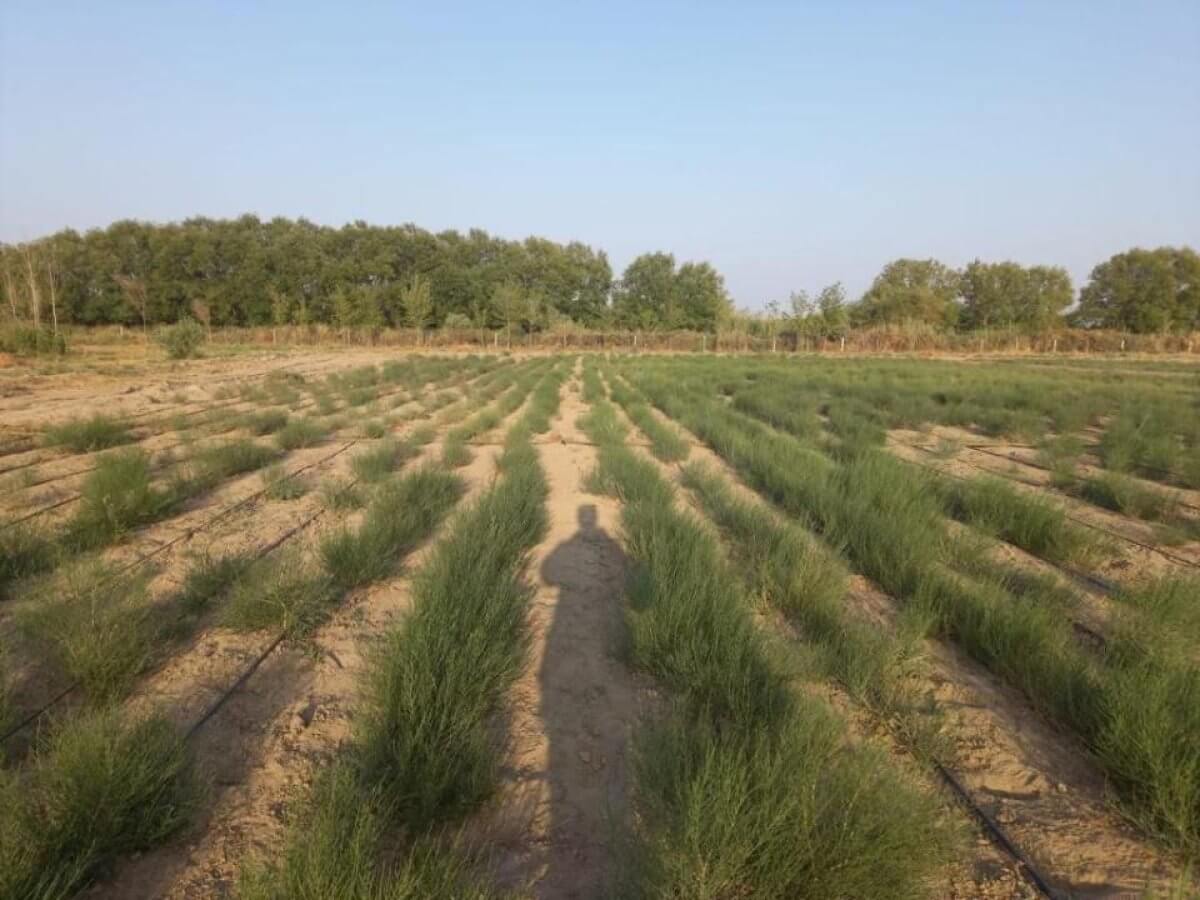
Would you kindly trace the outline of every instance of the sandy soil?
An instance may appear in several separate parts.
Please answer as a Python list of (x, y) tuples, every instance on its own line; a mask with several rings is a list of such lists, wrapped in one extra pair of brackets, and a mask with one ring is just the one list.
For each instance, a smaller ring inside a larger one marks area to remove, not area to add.
[(582, 483), (595, 464), (595, 452), (574, 424), (585, 409), (574, 381), (564, 387), (561, 408), (547, 437), (536, 442), (549, 485), (549, 533), (533, 553), (529, 572), (537, 589), (530, 613), (532, 645), (528, 667), (511, 694), (508, 721), (510, 743), (506, 754), (504, 782), (496, 806), (474, 825), (475, 838), (488, 844), (495, 856), (499, 884), (525, 890), (537, 898), (605, 897), (618, 866), (618, 842), (628, 815), (628, 742), (635, 724), (653, 699), (652, 687), (634, 676), (614, 655), (620, 621), (626, 558), (617, 542), (619, 506), (613, 499), (585, 495)]

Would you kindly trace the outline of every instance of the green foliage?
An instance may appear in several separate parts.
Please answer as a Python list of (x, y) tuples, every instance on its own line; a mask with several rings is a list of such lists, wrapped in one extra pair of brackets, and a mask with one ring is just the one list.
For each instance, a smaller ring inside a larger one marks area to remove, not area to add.
[(532, 445), (519, 441), (502, 456), (500, 481), (454, 520), (452, 532), (440, 543), (414, 581), (412, 612), (387, 634), (370, 670), (366, 704), (357, 733), (365, 781), (379, 786), (386, 807), (396, 819), (417, 832), (430, 823), (456, 818), (484, 798), (494, 786), (499, 760), (492, 727), (492, 716), (523, 666), (528, 637), (526, 618), (530, 591), (522, 577), (524, 557), (545, 531), (547, 485)]
[(81, 487), (79, 507), (67, 527), (65, 538), (67, 544), (78, 549), (92, 549), (117, 540), (130, 530), (159, 518), (177, 503), (183, 493), (177, 485), (163, 490), (154, 486), (149, 458), (141, 448), (113, 452), (99, 459), (95, 470), (88, 475)]
[(366, 502), (366, 498), (362, 489), (356, 481), (336, 477), (325, 480), (321, 485), (320, 494), (322, 503), (327, 509), (338, 512), (344, 512), (361, 508)]
[(675, 462), (686, 458), (690, 449), (689, 445), (672, 426), (660, 420), (645, 403), (626, 386), (620, 382), (612, 381), (611, 391), (613, 400), (618, 403), (643, 434), (650, 440), (652, 451), (656, 457), (665, 462)]
[(1077, 562), (1086, 559), (1096, 548), (1096, 542), (1090, 534), (1069, 523), (1062, 508), (1045, 497), (1021, 491), (1000, 478), (986, 477), (964, 482), (943, 481), (939, 484), (949, 513), (1027, 551), (1055, 562)]
[(862, 748), (850, 750), (837, 722), (826, 710), (807, 702), (778, 731), (724, 731), (706, 723), (685, 722), (679, 716), (645, 732), (637, 744), (635, 760), (636, 800), (644, 831), (637, 895), (644, 897), (722, 897), (747, 896), (785, 900), (798, 897), (919, 898), (928, 896), (927, 878), (958, 848), (955, 832), (942, 821), (937, 797), (920, 792), (898, 775), (883, 754)]
[(203, 327), (192, 318), (184, 318), (174, 324), (163, 327), (155, 336), (171, 359), (186, 359), (196, 356), (205, 339), (205, 332)]
[(1088, 284), (1081, 290), (1079, 307), (1072, 316), (1073, 321), (1086, 327), (1114, 328), (1138, 333), (1195, 330), (1200, 327), (1200, 255), (1188, 247), (1174, 248), (1163, 247), (1154, 250), (1134, 249), (1115, 255), (1092, 270)]
[(397, 468), (417, 454), (417, 446), (409, 441), (399, 441), (392, 439), (383, 439), (374, 447), (354, 457), (351, 462), (351, 468), (357, 478), (365, 483), (376, 483), (385, 479)]
[(372, 501), (361, 524), (355, 529), (343, 529), (327, 535), (321, 542), (320, 552), (323, 565), (337, 586), (344, 590), (386, 577), (417, 542), (428, 536), (461, 496), (463, 489), (461, 479), (437, 467), (425, 466), (381, 488)]
[(20, 324), (10, 323), (0, 327), (0, 352), (22, 357), (52, 355), (62, 356), (67, 353), (67, 343), (64, 335), (45, 327), (39, 328)]
[(285, 426), (275, 433), (275, 439), (278, 446), (285, 451), (289, 451), (312, 446), (326, 437), (329, 429), (311, 417), (290, 420)]
[[(1041, 711), (1070, 728), (1090, 749), (1110, 780), (1126, 816), (1170, 845), (1193, 855), (1200, 844), (1200, 726), (1193, 697), (1197, 687), (1191, 624), (1154, 626), (1154, 618), (1178, 615), (1175, 595), (1141, 604), (1127, 599), (1128, 614), (1116, 617), (1101, 649), (1081, 646), (1068, 614), (1073, 598), (1058, 587), (983, 559), (976, 543), (951, 539), (933, 483), (882, 451), (866, 448), (822, 466), (800, 440), (769, 432), (716, 399), (724, 388), (734, 391), (747, 364), (723, 363), (723, 372), (704, 373), (691, 360), (644, 360), (629, 367), (632, 380), (661, 410), (680, 419), (736, 470), (741, 478), (784, 511), (809, 524), (832, 547), (842, 550), (854, 568), (893, 594), (920, 633), (937, 632), (1022, 693)], [(1057, 516), (1012, 503), (1010, 497), (987, 492), (973, 514), (1034, 544), (1056, 546)], [(917, 388), (913, 381), (891, 381), (892, 399), (880, 391), (880, 406), (909, 418), (940, 410), (963, 388), (944, 378), (933, 406), (901, 399)], [(829, 380), (831, 395), (853, 394), (871, 367), (859, 361)], [(772, 370), (756, 365), (760, 389), (787, 393), (793, 377), (781, 367)], [(935, 365), (905, 363), (886, 367), (916, 378)], [(1152, 383), (1139, 396), (1169, 396), (1175, 386)], [(973, 392), (972, 403), (1001, 403), (1006, 395), (996, 392), (988, 396)], [(809, 387), (810, 403), (828, 403)], [(1170, 629), (1181, 633), (1182, 641), (1167, 637)], [(1191, 419), (1176, 424), (1186, 432)]]
[(92, 699), (103, 701), (121, 696), (151, 661), (157, 648), (158, 629), (146, 590), (146, 578), (119, 577), (112, 569), (101, 564), (85, 563), (71, 568), (39, 587), (35, 604), (22, 610), (21, 627), (45, 648), (57, 662), (62, 671)]
[(308, 492), (309, 486), (305, 478), (290, 476), (281, 465), (277, 464), (268, 467), (261, 473), (266, 497), (271, 500), (282, 501), (288, 501), (297, 499), (303, 496)]
[(72, 419), (47, 428), (44, 435), (44, 445), (51, 447), (64, 447), (76, 453), (90, 452), (132, 442), (133, 436), (127, 424), (108, 416), (98, 413), (88, 418)]
[(68, 898), (101, 874), (118, 856), (155, 847), (184, 825), (193, 806), (195, 793), (183, 740), (165, 720), (149, 718), (126, 723), (115, 710), (101, 710), (72, 717), (57, 725), (44, 745), (38, 749), (18, 790), (16, 781), (0, 787), (0, 897)]
[(659, 329), (687, 329), (714, 331), (733, 311), (722, 278), (708, 263), (685, 263), (676, 270), (674, 255), (661, 253), (644, 254), (632, 261), (626, 269), (614, 294), (613, 307), (617, 322), (627, 328), (644, 330)]
[(963, 300), (962, 326), (968, 328), (1020, 327), (1033, 331), (1044, 331), (1058, 323), (1063, 312), (1075, 299), (1069, 275), (1063, 268), (1036, 266), (1026, 268), (1014, 262), (984, 263), (976, 259), (964, 269), (961, 278), (961, 292)]
[[(235, 219), (191, 218), (184, 222), (161, 225), (126, 220), (82, 234), (66, 230), (38, 241), (36, 247), (53, 255), (59, 280), (58, 313), (60, 320), (84, 324), (141, 323), (141, 308), (129, 303), (114, 275), (132, 276), (144, 289), (146, 315), (150, 324), (171, 322), (190, 314), (197, 301), (206, 304), (213, 326), (342, 323), (334, 308), (339, 290), (345, 293), (349, 321), (368, 326), (410, 322), (399, 294), (415, 273), (428, 273), (434, 319), (453, 312), (472, 316), (485, 305), (498, 285), (510, 279), (551, 300), (557, 312), (589, 325), (602, 318), (613, 276), (604, 252), (579, 243), (561, 244), (538, 238), (510, 242), (480, 230), (430, 232), (413, 226), (383, 227), (356, 222), (337, 229), (276, 217), (267, 222), (248, 214)], [(16, 263), (17, 248), (4, 247), (1, 262)]]
[(205, 552), (197, 557), (188, 568), (182, 584), (171, 600), (185, 617), (193, 618), (207, 611), (214, 600), (225, 593), (244, 576), (253, 563), (253, 556), (243, 553), (233, 553), (217, 556)]
[(422, 329), (428, 326), (433, 312), (433, 297), (431, 283), (428, 277), (417, 273), (412, 275), (408, 281), (401, 290), (401, 302), (403, 306), (407, 322), (414, 328)]
[(937, 799), (906, 783), (876, 752), (846, 744), (837, 721), (826, 707), (797, 697), (751, 617), (748, 600), (709, 532), (698, 522), (674, 508), (673, 492), (651, 463), (634, 455), (605, 423), (612, 416), (608, 401), (599, 401), (581, 424), (600, 446), (598, 483), (621, 497), (626, 546), (634, 566), (629, 588), (630, 652), (636, 664), (661, 678), (680, 698), (678, 711), (640, 732), (635, 766), (638, 878), (631, 891), (645, 897), (750, 895), (783, 898), (837, 894), (866, 897), (925, 896), (927, 876), (948, 858), (957, 840), (941, 819)]
[(958, 313), (956, 302), (959, 292), (959, 277), (956, 272), (936, 260), (898, 259), (887, 264), (854, 310), (861, 321), (868, 324), (916, 322), (938, 327), (952, 327), (956, 324)]
[(221, 611), (221, 622), (232, 628), (249, 631), (271, 628), (280, 629), (291, 638), (302, 637), (323, 621), (338, 596), (329, 578), (293, 553), (263, 558), (248, 567), (233, 583), (229, 598)]
[(261, 468), (277, 456), (276, 450), (245, 438), (241, 438), (203, 448), (196, 452), (190, 462), (195, 487), (211, 487), (228, 478)]
[(277, 432), (286, 426), (289, 420), (289, 415), (284, 409), (272, 409), (250, 414), (246, 418), (246, 427), (253, 433), (260, 436)]
[(352, 764), (340, 761), (322, 772), (311, 792), (292, 813), (282, 857), (243, 866), (236, 895), (243, 900), (424, 900), (441, 896), (458, 900), (487, 900), (495, 896), (473, 876), (468, 860), (453, 844), (448, 846), (433, 836), (416, 837), (405, 848), (403, 859), (395, 865), (383, 862), (388, 816), (376, 791), (362, 783)]
[(0, 530), (0, 600), (6, 599), (13, 584), (23, 579), (50, 570), (56, 563), (57, 557), (53, 539), (34, 523), (26, 522), (7, 526)]

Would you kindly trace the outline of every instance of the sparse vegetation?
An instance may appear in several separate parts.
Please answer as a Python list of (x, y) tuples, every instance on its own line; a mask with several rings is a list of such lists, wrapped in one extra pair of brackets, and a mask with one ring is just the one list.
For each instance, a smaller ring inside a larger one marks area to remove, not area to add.
[(63, 447), (75, 453), (91, 452), (131, 442), (133, 438), (130, 428), (126, 423), (101, 414), (97, 414), (87, 418), (70, 420), (46, 429), (44, 443), (51, 447)]
[[(1200, 853), (1200, 625), (1190, 539), (1199, 533), (1187, 468), (1199, 442), (1193, 367), (1125, 360), (1119, 375), (1090, 359), (971, 360), (586, 354), (583, 359), (404, 355), (327, 375), (259, 374), (225, 390), (226, 404), (197, 408), (212, 388), (167, 386), (148, 414), (78, 420), (15, 440), (0, 538), (0, 725), (21, 734), (0, 770), (0, 896), (68, 897), (179, 830), (197, 801), (177, 723), (139, 718), (167, 676), (170, 696), (196, 689), (182, 710), (209, 708), (213, 686), (243, 690), (240, 650), (293, 654), (341, 699), (356, 697), (351, 730), (311, 729), (287, 782), (315, 759), (311, 787), (287, 795), (287, 832), (241, 863), (240, 897), (495, 897), (494, 864), (458, 833), (509, 809), (508, 720), (545, 650), (546, 607), (532, 604), (531, 554), (543, 559), (551, 486), (603, 493), (600, 516), (618, 515), (628, 577), (580, 559), (572, 578), (601, 578), (622, 628), (603, 636), (606, 674), (619, 664), (651, 714), (632, 718), (625, 817), (613, 820), (612, 894), (631, 897), (929, 897), (974, 890), (956, 883), (973, 851), (960, 837), (970, 820), (932, 784), (941, 766), (954, 772), (965, 740), (1007, 744), (1005, 714), (977, 733), (971, 697), (997, 697), (1049, 724), (1054, 756), (1027, 762), (1035, 778), (1049, 777), (1074, 752), (1103, 775), (1104, 793), (1042, 792), (1037, 804), (1070, 818), (1106, 799), (1125, 816), (1121, 839), (1157, 844), (1182, 897), (1192, 885), (1174, 862)], [(984, 795), (1004, 827), (1022, 799)], [(553, 422), (564, 396), (588, 407), (576, 423)], [(338, 447), (290, 457), (342, 428)], [(272, 708), (271, 730), (309, 712)], [(1073, 861), (1034, 855), (1056, 879)], [(239, 652), (213, 654), (208, 628)], [(1102, 596), (1084, 576), (1118, 582)], [(942, 714), (946, 696), (972, 715)], [(358, 642), (352, 666), (340, 652), (345, 640)], [(47, 448), (101, 454), (73, 460)], [(400, 613), (376, 619), (382, 597)], [(1158, 550), (1153, 573), (1136, 564)], [(253, 678), (279, 678), (267, 664)]]

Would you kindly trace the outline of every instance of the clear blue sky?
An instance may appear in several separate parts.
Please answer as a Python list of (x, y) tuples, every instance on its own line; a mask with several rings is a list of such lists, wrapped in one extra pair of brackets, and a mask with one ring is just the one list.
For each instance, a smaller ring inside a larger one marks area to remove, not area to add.
[(1131, 245), (1200, 244), (1200, 2), (694, 3), (438, 3), (90, 2), (3, 0), (0, 11), (0, 240), (23, 240), (66, 226), (85, 228), (128, 217), (162, 221), (193, 215), (305, 216), (319, 222), (415, 223), (432, 229), (481, 227), (507, 237), (578, 239), (605, 248), (618, 272), (636, 253), (659, 248), (717, 265), (739, 305), (751, 307), (838, 279), (856, 296), (889, 258), (932, 255), (957, 266), (975, 257), (1066, 265), (1078, 283), (1096, 262)]

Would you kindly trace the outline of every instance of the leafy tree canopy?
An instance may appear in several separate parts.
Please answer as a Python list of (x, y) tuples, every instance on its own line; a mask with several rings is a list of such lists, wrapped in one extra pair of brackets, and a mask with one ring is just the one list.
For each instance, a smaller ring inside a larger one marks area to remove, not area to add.
[(1081, 292), (1079, 308), (1071, 315), (1072, 322), (1083, 327), (1102, 327), (1141, 333), (1162, 332), (1172, 330), (1194, 330), (1200, 328), (1200, 256), (1193, 249), (1164, 247), (1153, 250), (1134, 249), (1116, 255), (1092, 269), (1088, 283)]

